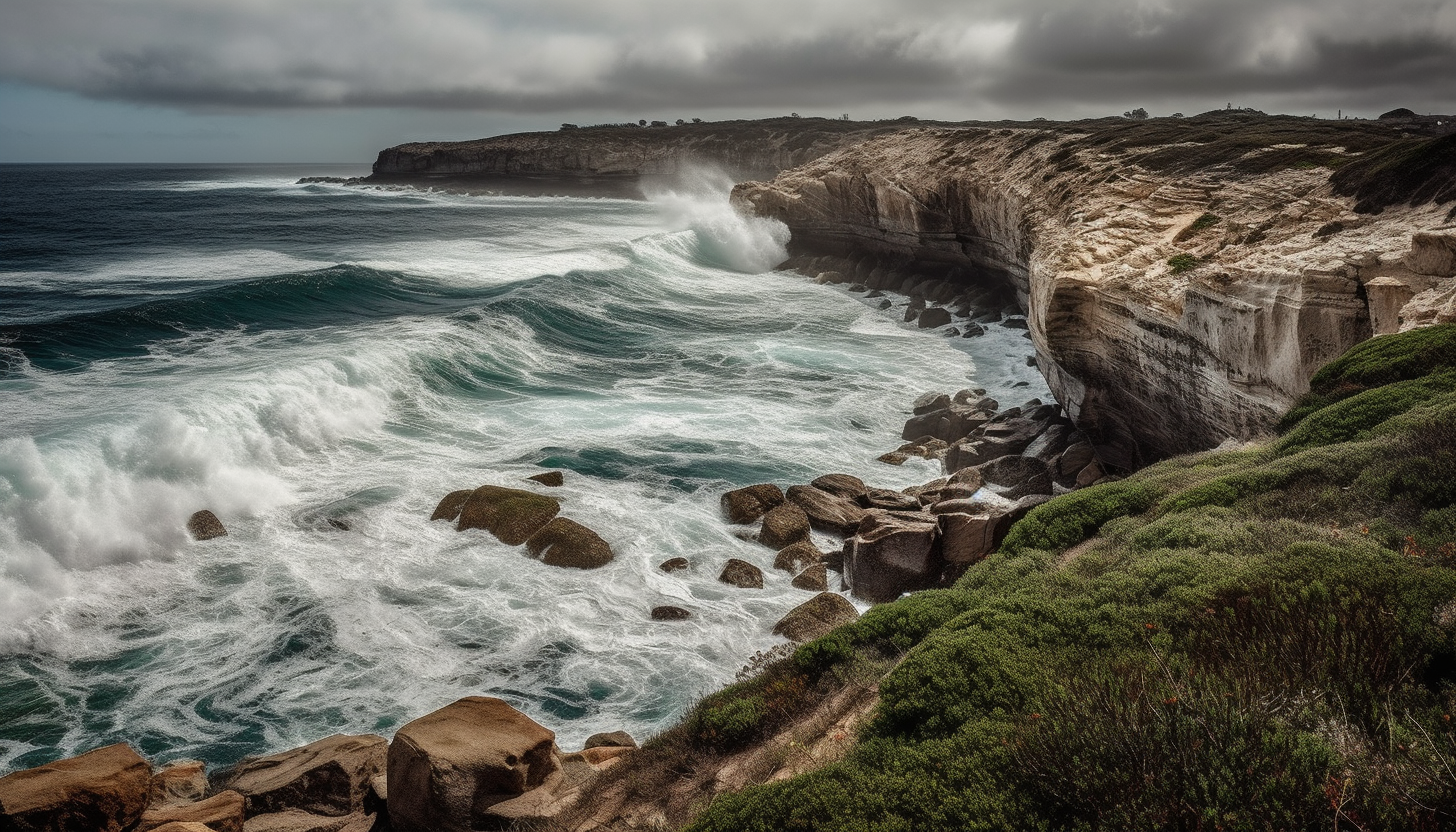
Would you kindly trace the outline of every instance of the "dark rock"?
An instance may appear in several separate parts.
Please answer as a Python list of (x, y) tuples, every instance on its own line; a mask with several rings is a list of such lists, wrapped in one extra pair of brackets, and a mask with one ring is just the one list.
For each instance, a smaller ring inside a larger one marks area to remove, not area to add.
[(822, 562), (824, 554), (808, 541), (801, 541), (784, 548), (776, 554), (774, 568), (786, 571), (792, 574), (800, 571), (807, 566)]
[(507, 545), (520, 545), (550, 522), (560, 512), (560, 503), (556, 499), (524, 490), (487, 485), (475, 489), (462, 507), (457, 524), (457, 530), (485, 529)]
[(781, 489), (775, 484), (758, 484), (726, 492), (721, 499), (722, 510), (730, 522), (740, 524), (753, 522), (774, 508), (784, 503), (785, 498)]
[(1017, 317), (1013, 317), (1001, 321), (1001, 325), (1006, 328), (1011, 329), (1028, 330), (1028, 324), (1025, 318)]
[(741, 588), (761, 589), (763, 585), (763, 573), (757, 566), (737, 558), (730, 558), (718, 578), (719, 581)]
[(984, 401), (989, 401), (994, 402), (990, 408), (993, 413), (995, 409), (994, 400), (986, 399), (985, 396), (986, 391), (980, 387), (973, 389), (963, 389), (957, 392), (953, 397), (952, 402), (958, 404), (975, 405), (979, 402)]
[(938, 522), (931, 516), (874, 511), (870, 513), (856, 535), (846, 540), (844, 576), (854, 596), (875, 603), (891, 601), (905, 592), (928, 588), (937, 582), (944, 565), (939, 546)]
[(203, 541), (227, 535), (226, 529), (213, 512), (204, 509), (196, 512), (189, 517), (186, 526), (189, 533), (198, 541)]
[(927, 392), (917, 397), (912, 406), (912, 415), (920, 415), (947, 408), (951, 403), (951, 397), (944, 393)]
[(1056, 471), (1059, 479), (1068, 480), (1074, 480), (1080, 472), (1095, 460), (1095, 453), (1092, 445), (1086, 440), (1069, 445), (1060, 455), (1056, 463)]
[(837, 627), (856, 620), (860, 614), (848, 600), (834, 593), (822, 592), (816, 596), (791, 610), (774, 625), (773, 632), (795, 642), (807, 642), (824, 635)]
[(1056, 462), (1077, 432), (1070, 424), (1062, 423), (1055, 423), (1049, 425), (1043, 432), (1025, 448), (1022, 454), (1039, 458), (1053, 466), (1053, 475), (1057, 476)]
[(920, 505), (919, 500), (913, 496), (887, 489), (871, 488), (860, 499), (861, 506), (868, 509), (876, 509), (906, 511), (914, 511), (919, 509)]
[(560, 471), (550, 471), (526, 477), (529, 480), (534, 481), (549, 487), (561, 487), (564, 483), (564, 474)]
[(980, 314), (971, 319), (973, 323), (982, 324), (997, 323), (1002, 319), (1002, 315), (1000, 311), (992, 310)]
[(842, 548), (824, 554), (824, 564), (830, 571), (843, 572), (844, 554)]
[(802, 508), (795, 504), (787, 502), (765, 513), (758, 541), (773, 549), (778, 550), (797, 542), (808, 539), (811, 531), (810, 520)]
[(914, 298), (907, 307), (904, 316), (904, 321), (908, 323), (914, 321), (926, 309), (926, 304), (924, 298)]
[(1014, 500), (1032, 494), (1052, 494), (1052, 479), (1049, 467), (1045, 462), (1034, 457), (1018, 456), (1003, 456), (977, 467), (987, 486), (1005, 498)]
[(833, 495), (853, 499), (857, 498), (865, 493), (866, 487), (863, 481), (856, 477), (850, 475), (837, 473), (822, 476), (815, 479), (811, 482), (812, 486)]
[(444, 497), (437, 506), (430, 518), (431, 521), (443, 519), (453, 522), (458, 518), (465, 504), (473, 492), (473, 489), (464, 489), (451, 492)]
[(849, 287), (848, 292), (861, 293), (869, 291), (868, 287), (862, 283), (855, 283)]
[(983, 336), (986, 333), (984, 327), (979, 324), (971, 323), (962, 328), (961, 336), (966, 338)]
[(791, 583), (794, 588), (809, 591), (827, 591), (828, 587), (827, 576), (827, 567), (821, 562), (809, 566), (795, 576)]
[(690, 563), (686, 557), (675, 557), (663, 562), (659, 567), (662, 571), (669, 573), (689, 568)]
[(667, 605), (653, 607), (650, 613), (652, 620), (663, 621), (670, 621), (685, 620), (691, 617), (691, 613), (684, 608)]
[(556, 517), (532, 535), (526, 542), (527, 551), (548, 565), (586, 569), (598, 568), (613, 560), (613, 553), (609, 545), (597, 533), (582, 525), (566, 518)]
[(882, 310), (886, 310), (890, 309), (893, 305), (891, 301), (887, 297), (878, 304), (877, 309)]
[(951, 316), (949, 311), (942, 307), (929, 307), (919, 315), (917, 326), (922, 329), (928, 329), (951, 324)]
[(850, 498), (833, 495), (816, 487), (795, 485), (789, 488), (786, 495), (789, 503), (797, 506), (804, 512), (812, 529), (843, 536), (852, 533), (863, 517), (864, 510)]
[(888, 452), (876, 458), (880, 462), (896, 466), (901, 465), (909, 458), (908, 454), (900, 452)]
[(584, 744), (583, 748), (610, 747), (621, 747), (634, 748), (638, 747), (638, 743), (628, 732), (618, 731), (598, 733), (589, 737)]
[(246, 816), (296, 809), (324, 816), (342, 816), (363, 811), (371, 778), (384, 771), (388, 742), (376, 735), (347, 735), (337, 734), (302, 747), (267, 756), (247, 758), (212, 777), (212, 791), (234, 790), (244, 797)]
[(879, 289), (871, 289), (865, 296), (866, 300), (867, 299), (879, 298), (884, 297), (884, 293)]
[(123, 832), (137, 824), (147, 806), (151, 780), (151, 765), (126, 744), (115, 744), (73, 757), (0, 777), (0, 829), (24, 832)]

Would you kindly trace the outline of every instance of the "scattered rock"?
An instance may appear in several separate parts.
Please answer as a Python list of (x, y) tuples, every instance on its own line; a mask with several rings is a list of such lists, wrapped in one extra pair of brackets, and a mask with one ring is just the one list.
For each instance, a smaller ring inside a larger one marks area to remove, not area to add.
[(212, 778), (212, 791), (234, 790), (244, 796), (246, 816), (295, 810), (332, 817), (342, 816), (363, 811), (370, 778), (384, 770), (388, 742), (377, 735), (349, 735), (337, 734), (305, 746), (271, 755), (246, 758)]
[(613, 560), (613, 553), (608, 543), (592, 530), (574, 521), (556, 516), (526, 541), (527, 550), (548, 565), (586, 569), (598, 568)]
[(798, 572), (809, 565), (822, 562), (824, 555), (810, 541), (800, 541), (782, 549), (777, 553), (774, 564), (774, 568), (794, 573)]
[(811, 531), (809, 516), (797, 505), (787, 502), (772, 509), (764, 515), (762, 527), (759, 534), (759, 542), (773, 549), (778, 550), (797, 542), (808, 539)]
[(978, 470), (987, 486), (1005, 498), (1014, 500), (1032, 494), (1052, 494), (1052, 479), (1049, 467), (1045, 462), (1034, 457), (1020, 456), (1003, 456), (978, 466)]
[(939, 526), (931, 515), (877, 510), (869, 513), (856, 535), (846, 541), (843, 576), (856, 597), (875, 603), (893, 600), (905, 592), (930, 587), (937, 581), (943, 566), (939, 545)]
[(456, 528), (461, 531), (477, 528), (487, 530), (503, 543), (513, 546), (522, 544), (554, 518), (560, 512), (560, 503), (556, 499), (525, 490), (486, 485), (474, 490), (461, 509)]
[(184, 760), (172, 762), (156, 772), (152, 777), (148, 801), (150, 807), (191, 803), (202, 799), (206, 794), (208, 786), (204, 763), (200, 761)]
[(737, 558), (730, 558), (718, 578), (719, 581), (741, 588), (748, 588), (759, 589), (763, 588), (763, 573), (757, 566)]
[(618, 731), (598, 733), (589, 737), (584, 744), (584, 749), (588, 749), (600, 747), (616, 747), (635, 748), (639, 745), (628, 732)]
[(965, 338), (978, 337), (985, 335), (985, 329), (981, 324), (975, 323), (969, 323), (962, 328), (961, 337)]
[(1076, 484), (1078, 488), (1090, 486), (1100, 480), (1106, 475), (1104, 470), (1098, 461), (1093, 460), (1078, 473), (1076, 479)]
[(1011, 329), (1028, 330), (1028, 324), (1025, 318), (1019, 317), (1011, 317), (1001, 321), (1001, 325), (1006, 328)]
[(552, 776), (560, 780), (560, 766), (554, 752), (554, 734), (498, 698), (468, 697), (400, 727), (388, 749), (388, 811), (393, 830), (400, 832), (466, 832), (505, 824), (496, 808), (543, 787)]
[(902, 452), (889, 452), (877, 457), (877, 461), (888, 464), (897, 466), (901, 465), (910, 458), (910, 455)]
[(244, 797), (236, 791), (227, 790), (200, 801), (185, 804), (173, 805), (150, 809), (143, 814), (135, 832), (146, 832), (176, 822), (203, 824), (216, 832), (244, 832)]
[(806, 642), (818, 638), (839, 626), (855, 620), (860, 616), (853, 604), (836, 593), (822, 592), (813, 598), (794, 608), (775, 624), (772, 632), (795, 642)]
[(197, 541), (203, 541), (227, 535), (227, 531), (221, 522), (213, 512), (204, 509), (196, 512), (189, 517), (186, 526), (188, 531)]
[(943, 393), (927, 392), (916, 398), (912, 406), (912, 415), (922, 415), (934, 411), (948, 408), (951, 403), (950, 395)]
[(659, 565), (659, 569), (665, 572), (669, 573), (689, 568), (690, 563), (686, 557), (675, 557), (665, 561)]
[(537, 482), (548, 487), (559, 487), (564, 485), (564, 474), (560, 471), (550, 471), (526, 477), (528, 480)]
[(922, 329), (929, 329), (951, 324), (951, 316), (950, 311), (942, 307), (928, 307), (919, 316), (917, 326)]
[(828, 590), (827, 568), (823, 561), (809, 565), (793, 578), (791, 585), (795, 588), (810, 591), (824, 591)]
[(459, 517), (462, 509), (473, 492), (473, 489), (465, 489), (450, 492), (440, 501), (430, 518), (431, 521), (443, 519), (453, 522)]
[(805, 514), (812, 529), (843, 536), (851, 534), (863, 517), (864, 510), (850, 498), (835, 495), (813, 486), (796, 485), (789, 488), (786, 495), (788, 502), (799, 507)]
[(651, 620), (664, 621), (670, 621), (685, 620), (691, 617), (691, 613), (686, 609), (680, 607), (667, 605), (653, 607), (650, 614)]
[(850, 475), (837, 473), (824, 475), (813, 480), (811, 486), (834, 495), (851, 499), (855, 499), (864, 494), (867, 489), (864, 482), (858, 478)]
[(776, 484), (759, 484), (726, 492), (721, 499), (722, 510), (730, 522), (738, 524), (750, 523), (761, 517), (774, 508), (784, 503), (785, 499), (783, 492)]
[(0, 830), (42, 830), (46, 832), (124, 832), (138, 822), (147, 806), (151, 780), (151, 765), (123, 742), (80, 755), (0, 777)]

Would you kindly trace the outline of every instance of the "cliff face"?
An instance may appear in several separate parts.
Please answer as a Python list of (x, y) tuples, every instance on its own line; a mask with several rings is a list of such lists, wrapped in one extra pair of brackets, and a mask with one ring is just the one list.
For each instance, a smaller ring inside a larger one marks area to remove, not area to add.
[(1067, 412), (1093, 437), (1104, 463), (1129, 471), (1165, 456), (1258, 437), (1306, 390), (1313, 371), (1372, 334), (1450, 318), (1456, 280), (1445, 246), (1456, 232), (1447, 204), (1375, 206), (1380, 214), (1355, 213), (1356, 197), (1336, 194), (1329, 170), (1401, 140), (1379, 125), (1304, 128), (1309, 119), (1186, 119), (1136, 132), (1102, 123), (1010, 128), (913, 129), (867, 140), (760, 183), (743, 183), (734, 192), (739, 203), (789, 224), (798, 254), (835, 254), (868, 269), (881, 264), (965, 282), (1009, 281), (1026, 311), (1040, 366)]
[(472, 141), (404, 144), (380, 151), (370, 179), (381, 181), (415, 181), (423, 179), (463, 179), (483, 177), (532, 177), (578, 179), (599, 179), (673, 176), (696, 164), (714, 166), (738, 180), (772, 177), (781, 171), (807, 163), (842, 146), (901, 128), (896, 123), (865, 123), (806, 118), (787, 118), (756, 121), (718, 122), (657, 127), (598, 127), (565, 129), (558, 132), (516, 134)]

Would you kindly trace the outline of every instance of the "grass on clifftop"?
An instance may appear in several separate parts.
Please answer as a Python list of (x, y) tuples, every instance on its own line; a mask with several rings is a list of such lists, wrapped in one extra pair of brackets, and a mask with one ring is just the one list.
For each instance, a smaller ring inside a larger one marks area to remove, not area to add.
[(1456, 828), (1456, 389), (1456, 324), (1367, 341), (1321, 371), (1308, 398), (1289, 415), (1282, 439), (1254, 449), (1176, 457), (1128, 478), (1051, 500), (1015, 526), (999, 552), (972, 568), (953, 589), (920, 593), (873, 609), (857, 622), (801, 647), (779, 670), (810, 688), (890, 655), (904, 657), (880, 685), (880, 703), (848, 758), (820, 770), (717, 799), (688, 828), (697, 832), (764, 830), (1436, 830)]

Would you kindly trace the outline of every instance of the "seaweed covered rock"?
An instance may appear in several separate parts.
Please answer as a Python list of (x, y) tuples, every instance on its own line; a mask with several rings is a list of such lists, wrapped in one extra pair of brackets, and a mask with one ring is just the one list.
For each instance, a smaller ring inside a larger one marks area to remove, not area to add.
[(474, 490), (462, 505), (457, 524), (457, 530), (485, 529), (507, 545), (520, 545), (550, 522), (560, 512), (560, 503), (556, 499), (525, 490), (486, 485)]
[(556, 516), (526, 541), (527, 550), (548, 565), (586, 569), (598, 568), (613, 560), (613, 553), (609, 545), (594, 531), (574, 521)]

